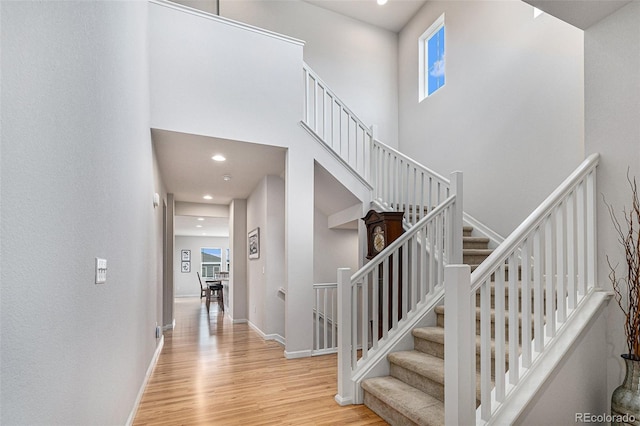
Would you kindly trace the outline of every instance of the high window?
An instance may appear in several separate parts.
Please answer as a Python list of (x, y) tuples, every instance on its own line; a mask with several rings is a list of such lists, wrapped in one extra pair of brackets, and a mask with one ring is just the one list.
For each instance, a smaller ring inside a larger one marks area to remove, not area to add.
[(445, 85), (445, 23), (443, 14), (425, 31), (419, 39), (419, 101), (423, 100)]
[(222, 250), (219, 248), (201, 248), (201, 276), (204, 278), (212, 278), (221, 271), (222, 254)]

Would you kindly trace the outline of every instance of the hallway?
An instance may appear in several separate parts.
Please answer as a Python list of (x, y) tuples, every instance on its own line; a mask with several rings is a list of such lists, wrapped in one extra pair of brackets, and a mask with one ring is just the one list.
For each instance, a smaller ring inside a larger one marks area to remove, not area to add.
[(165, 333), (165, 344), (141, 402), (134, 425), (370, 425), (385, 425), (385, 422), (363, 405), (340, 407), (333, 399), (336, 392), (336, 355), (292, 360), (284, 359), (283, 346), (273, 341), (266, 341), (246, 324), (234, 324), (217, 311), (217, 306), (212, 305), (210, 315), (199, 298), (178, 298), (175, 302), (175, 329)]

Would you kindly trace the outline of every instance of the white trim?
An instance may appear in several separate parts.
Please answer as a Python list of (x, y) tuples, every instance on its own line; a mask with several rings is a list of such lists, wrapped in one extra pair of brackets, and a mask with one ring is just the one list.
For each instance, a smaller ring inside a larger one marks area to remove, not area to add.
[(274, 334), (272, 334), (264, 335), (264, 339), (267, 340), (275, 341), (280, 344), (284, 346), (286, 343), (286, 341), (284, 337), (276, 333)]
[(131, 426), (137, 414), (139, 407), (141, 401), (145, 390), (149, 380), (154, 370), (159, 358), (161, 352), (164, 345), (164, 335), (162, 335), (154, 353), (153, 357), (149, 365), (142, 383), (137, 395), (135, 402), (126, 423), (127, 426)]
[(165, 7), (186, 13), (211, 20), (234, 27), (256, 33), (276, 39), (298, 45), (304, 46), (305, 42), (301, 40), (257, 27), (207, 12), (195, 9), (190, 7), (164, 0), (149, 0), (150, 3)]
[(419, 103), (429, 97), (428, 92), (427, 79), (425, 78), (427, 70), (426, 69), (426, 51), (428, 40), (438, 31), (445, 25), (445, 15), (443, 12), (434, 22), (418, 39), (419, 61), (419, 86), (418, 101)]
[(166, 331), (175, 329), (175, 326), (176, 322), (174, 317), (171, 324), (165, 325), (162, 327), (163, 331)]
[(248, 320), (246, 319), (232, 319), (232, 323), (235, 324), (243, 324), (248, 323)]
[(293, 352), (284, 350), (284, 354), (287, 359), (294, 359), (311, 357), (312, 355), (312, 351), (310, 350), (294, 351)]
[(249, 327), (255, 331), (257, 333), (265, 340), (272, 340), (277, 342), (283, 345), (285, 345), (286, 339), (282, 336), (276, 333), (270, 334), (266, 334), (258, 327), (250, 321), (244, 320), (243, 321), (247, 323), (248, 323)]
[(343, 398), (339, 395), (335, 395), (334, 399), (340, 406), (353, 405), (354, 403), (352, 398)]

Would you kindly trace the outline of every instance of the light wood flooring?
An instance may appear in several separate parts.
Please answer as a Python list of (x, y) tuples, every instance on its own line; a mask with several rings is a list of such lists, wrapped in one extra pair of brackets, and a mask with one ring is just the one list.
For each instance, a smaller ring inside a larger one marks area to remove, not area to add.
[(246, 324), (234, 324), (212, 304), (210, 314), (199, 298), (179, 298), (175, 304), (176, 328), (166, 333), (164, 347), (143, 396), (134, 425), (370, 425), (387, 425), (382, 419), (363, 405), (340, 406), (334, 401), (337, 379), (335, 355), (289, 360), (284, 357), (284, 347), (273, 341), (266, 341)]

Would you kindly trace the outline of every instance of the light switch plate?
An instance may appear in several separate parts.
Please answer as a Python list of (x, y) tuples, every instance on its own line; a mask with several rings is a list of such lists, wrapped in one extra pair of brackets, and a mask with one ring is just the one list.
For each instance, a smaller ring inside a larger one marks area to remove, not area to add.
[(107, 265), (107, 260), (105, 259), (100, 258), (96, 258), (95, 267), (95, 283), (98, 284), (105, 283), (106, 281)]

